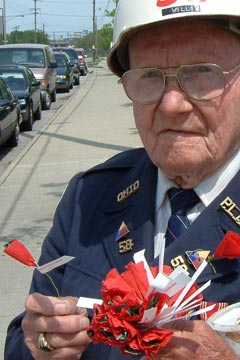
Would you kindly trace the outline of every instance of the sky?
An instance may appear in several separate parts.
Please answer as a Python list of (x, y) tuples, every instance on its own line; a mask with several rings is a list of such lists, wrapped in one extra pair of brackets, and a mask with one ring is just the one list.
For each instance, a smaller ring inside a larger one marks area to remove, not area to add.
[[(16, 30), (22, 31), (32, 29), (34, 29), (34, 10), (36, 5), (37, 13), (36, 21), (38, 30), (43, 30), (48, 34), (50, 38), (72, 37), (75, 33), (84, 32), (84, 30), (93, 31), (93, 0), (5, 0), (6, 14), (6, 29), (7, 33)], [(115, 5), (113, 0), (95, 0), (95, 14), (97, 22), (97, 28), (99, 29), (106, 23), (110, 23), (110, 18), (105, 16), (105, 10), (112, 10)], [(2, 5), (2, 0), (0, 0), (0, 9)]]

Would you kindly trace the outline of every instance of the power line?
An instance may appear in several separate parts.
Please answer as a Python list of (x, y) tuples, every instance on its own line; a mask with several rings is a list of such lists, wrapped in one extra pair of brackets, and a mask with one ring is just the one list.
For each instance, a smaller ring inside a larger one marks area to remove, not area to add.
[(100, 27), (103, 23), (106, 17), (106, 13), (110, 4), (110, 1), (112, 0), (108, 0), (103, 14), (98, 23), (98, 24)]
[(70, 17), (85, 18), (91, 18), (91, 16), (89, 15), (84, 15), (68, 14), (70, 15), (64, 14), (56, 14), (42, 13), (41, 11), (41, 15), (47, 16), (62, 17)]

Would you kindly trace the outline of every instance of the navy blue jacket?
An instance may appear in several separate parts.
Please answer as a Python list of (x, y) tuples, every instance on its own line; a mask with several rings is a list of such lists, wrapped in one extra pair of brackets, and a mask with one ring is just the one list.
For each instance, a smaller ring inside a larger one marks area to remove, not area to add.
[[(59, 204), (54, 217), (53, 226), (43, 244), (42, 253), (39, 263), (43, 264), (64, 255), (77, 257), (66, 265), (53, 270), (51, 274), (62, 296), (82, 296), (100, 298), (101, 283), (110, 269), (114, 267), (122, 273), (126, 264), (132, 260), (134, 252), (144, 249), (147, 260), (152, 265), (157, 265), (157, 260), (153, 258), (155, 203), (157, 176), (157, 169), (150, 161), (144, 149), (136, 149), (119, 154), (106, 162), (82, 174), (77, 174), (71, 181)], [(228, 195), (240, 208), (240, 173), (238, 173), (217, 198), (202, 213), (194, 222), (188, 231), (166, 249), (165, 256), (165, 264), (169, 265), (171, 260), (179, 255), (184, 255), (186, 250), (204, 249), (214, 251), (217, 245), (223, 238), (226, 231), (231, 230), (240, 233), (240, 228), (231, 216), (221, 208), (220, 204)], [(224, 260), (215, 261), (216, 274), (209, 265), (199, 279), (200, 284), (211, 278), (212, 284), (204, 293), (204, 299), (210, 301), (234, 303), (240, 300), (240, 265), (238, 260)], [(21, 322), (23, 313), (11, 322), (8, 331), (5, 352), (5, 360), (33, 360), (24, 343)], [(83, 355), (81, 360), (121, 360), (126, 359), (117, 349), (100, 344), (96, 345), (91, 344)], [(35, 270), (30, 292), (39, 292), (43, 294), (55, 296), (54, 289), (47, 278)], [(118, 242), (114, 240), (123, 220), (129, 229), (128, 237), (133, 240), (134, 245), (131, 251), (120, 254)], [(139, 180), (139, 188), (119, 203), (119, 194)], [(140, 358), (128, 356), (128, 360)], [(189, 272), (193, 271), (190, 265)]]

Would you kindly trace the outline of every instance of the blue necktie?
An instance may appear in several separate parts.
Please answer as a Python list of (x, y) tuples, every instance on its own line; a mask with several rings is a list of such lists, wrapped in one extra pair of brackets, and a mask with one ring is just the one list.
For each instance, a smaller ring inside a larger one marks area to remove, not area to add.
[(190, 223), (187, 217), (187, 211), (192, 207), (199, 201), (199, 197), (197, 195), (194, 190), (190, 189), (173, 188), (168, 191), (169, 200), (171, 204), (172, 214), (169, 219), (166, 234), (166, 247), (179, 237), (190, 225)]

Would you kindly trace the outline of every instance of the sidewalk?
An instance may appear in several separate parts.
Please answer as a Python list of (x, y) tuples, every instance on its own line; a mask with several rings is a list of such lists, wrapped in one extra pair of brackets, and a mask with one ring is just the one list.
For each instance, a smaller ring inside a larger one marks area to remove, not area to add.
[[(36, 258), (39, 256), (42, 242), (51, 224), (54, 211), (69, 180), (73, 175), (94, 165), (121, 151), (141, 145), (134, 124), (131, 104), (117, 83), (117, 78), (109, 73), (104, 62), (93, 73), (88, 75), (86, 80), (73, 95), (65, 106), (61, 108), (51, 121), (32, 141), (4, 173), (0, 178), (0, 197), (1, 201), (0, 220), (0, 244), (3, 249), (3, 244), (16, 237), (24, 243)], [(0, 359), (3, 359), (3, 348), (7, 325), (12, 318), (24, 309), (24, 300), (27, 294), (33, 270), (15, 261), (1, 253), (0, 262), (0, 279), (1, 285), (0, 296)]]

